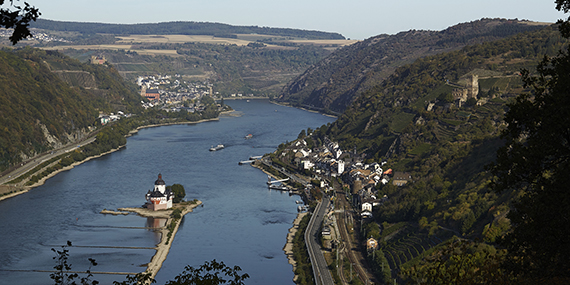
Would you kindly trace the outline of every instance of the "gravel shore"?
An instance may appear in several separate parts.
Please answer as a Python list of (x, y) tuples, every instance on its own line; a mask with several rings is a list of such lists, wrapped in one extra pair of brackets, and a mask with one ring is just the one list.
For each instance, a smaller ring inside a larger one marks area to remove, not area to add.
[[(288, 261), (293, 267), (293, 272), (295, 272), (296, 267), (296, 263), (293, 257), (293, 241), (294, 237), (298, 230), (300, 222), (302, 219), (307, 213), (308, 212), (302, 212), (304, 213), (299, 213), (293, 222), (293, 226), (289, 229), (289, 233), (287, 235), (287, 241), (283, 249), (287, 257)], [(296, 275), (293, 280), (294, 282), (296, 279)]]

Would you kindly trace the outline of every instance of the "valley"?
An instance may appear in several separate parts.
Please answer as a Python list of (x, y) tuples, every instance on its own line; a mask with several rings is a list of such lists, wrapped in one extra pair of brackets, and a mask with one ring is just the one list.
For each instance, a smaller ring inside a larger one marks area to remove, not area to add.
[[(543, 188), (563, 191), (566, 142), (548, 147), (549, 155), (541, 157), (540, 142), (543, 135), (555, 144), (567, 130), (562, 108), (567, 102), (557, 96), (566, 92), (565, 79), (554, 67), (563, 66), (568, 34), (560, 34), (557, 26), (523, 20), (485, 18), (438, 31), (411, 30), (393, 35), (379, 35), (362, 41), (346, 40), (342, 35), (313, 31), (260, 28), (269, 34), (248, 33), (235, 27), (210, 25), (207, 32), (180, 33), (184, 26), (171, 24), (172, 32), (154, 33), (170, 25), (148, 25), (146, 33), (134, 26), (78, 24), (43, 22), (53, 28), (62, 25), (70, 29), (39, 38), (0, 53), (0, 78), (8, 90), (3, 98), (1, 125), (12, 135), (1, 135), (0, 165), (6, 170), (66, 144), (75, 144), (96, 128), (101, 131), (94, 143), (80, 148), (67, 156), (55, 157), (48, 163), (59, 167), (125, 144), (128, 133), (139, 126), (199, 121), (217, 118), (224, 109), (224, 99), (247, 98), (266, 98), (275, 103), (337, 116), (324, 124), (300, 130), (299, 135), (289, 133), (274, 145), (253, 145), (266, 150), (263, 169), (281, 179), (284, 174), (304, 179), (289, 183), (313, 210), (330, 198), (335, 208), (329, 209), (328, 217), (335, 216), (342, 240), (327, 240), (326, 231), (312, 227), (328, 265), (339, 284), (366, 282), (421, 282), (435, 264), (450, 263), (446, 256), (469, 259), (475, 265), (464, 272), (498, 274), (513, 282), (526, 275), (506, 275), (503, 267), (489, 268), (479, 264), (504, 262), (518, 251), (505, 251), (505, 238), (517, 233), (517, 226), (526, 224), (511, 210), (519, 206), (515, 201), (549, 203), (540, 199)], [(305, 256), (299, 254), (299, 237), (294, 237), (298, 284), (309, 283), (312, 275)], [(121, 111), (135, 116), (104, 127), (99, 116)], [(266, 132), (253, 126), (242, 133), (255, 135), (238, 146), (248, 145)], [(263, 116), (277, 117), (286, 107), (264, 107)], [(536, 161), (548, 160), (539, 166), (515, 157), (528, 151)], [(533, 109), (551, 105), (556, 102), (544, 115)], [(231, 102), (248, 109), (249, 100)], [(563, 212), (563, 199), (551, 203)], [(553, 127), (542, 132), (541, 119)], [(290, 127), (288, 118), (274, 124)], [(229, 154), (228, 148), (210, 155)], [(361, 280), (354, 282), (353, 268)], [(564, 270), (552, 269), (552, 277)], [(30, 184), (41, 177), (28, 177)], [(13, 119), (26, 118), (25, 124)], [(536, 126), (531, 116), (538, 116)], [(534, 277), (543, 278), (537, 270)]]

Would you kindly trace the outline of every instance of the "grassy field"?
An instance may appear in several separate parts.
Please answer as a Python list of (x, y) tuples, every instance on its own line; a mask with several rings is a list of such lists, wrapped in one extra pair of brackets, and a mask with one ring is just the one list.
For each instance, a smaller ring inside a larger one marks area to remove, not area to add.
[[(325, 46), (328, 49), (332, 48), (334, 49), (355, 43), (358, 40), (312, 40), (288, 38), (264, 35), (251, 35), (238, 35), (238, 38), (225, 38), (203, 35), (140, 35), (118, 36), (119, 40), (114, 44), (92, 45), (69, 45), (50, 47), (44, 47), (41, 49), (50, 50), (75, 49), (80, 50), (84, 49), (97, 50), (116, 50), (135, 51), (142, 55), (156, 55), (179, 56), (175, 50), (161, 49), (162, 50), (142, 49), (133, 49), (132, 44), (150, 44), (154, 43), (159, 44), (169, 43), (173, 44), (190, 42), (201, 43), (227, 45), (232, 45), (245, 46), (260, 39), (271, 39), (277, 42)], [(291, 49), (295, 47), (266, 44), (266, 48), (275, 49)]]

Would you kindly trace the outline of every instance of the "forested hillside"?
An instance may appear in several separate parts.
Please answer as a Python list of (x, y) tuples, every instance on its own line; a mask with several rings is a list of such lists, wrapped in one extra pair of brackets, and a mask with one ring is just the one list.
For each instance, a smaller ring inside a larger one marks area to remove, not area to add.
[(0, 93), (0, 128), (0, 171), (27, 158), (61, 145), (79, 140), (93, 127), (98, 124), (97, 119), (100, 111), (105, 112), (136, 112), (139, 108), (140, 96), (131, 85), (125, 83), (118, 73), (111, 66), (83, 64), (57, 52), (50, 52), (29, 48), (17, 50), (0, 50), (0, 83), (3, 87)]
[(455, 25), (443, 31), (432, 31), (412, 30), (394, 35), (379, 35), (358, 43), (340, 49), (309, 68), (301, 75), (286, 85), (279, 96), (279, 101), (291, 103), (292, 105), (306, 107), (327, 112), (342, 112), (354, 99), (392, 74), (397, 67), (408, 64), (421, 57), (459, 49), (465, 46), (504, 38), (522, 32), (535, 30), (544, 26), (526, 21), (498, 19), (483, 19), (477, 21)]
[(84, 34), (105, 34), (124, 35), (133, 34), (146, 35), (171, 34), (194, 35), (210, 35), (220, 37), (235, 37), (239, 34), (260, 34), (282, 36), (312, 39), (346, 39), (341, 34), (328, 32), (294, 29), (251, 26), (235, 26), (219, 23), (197, 22), (185, 22), (181, 21), (175, 22), (150, 23), (144, 24), (116, 24), (56, 21), (44, 19), (39, 19), (30, 25), (33, 28), (43, 29), (55, 31), (76, 32)]
[[(377, 184), (378, 198), (387, 195), (388, 200), (374, 210), (376, 230), (372, 224), (364, 226), (367, 231), (382, 241), (380, 250), (390, 266), (394, 279), (398, 271), (419, 261), (419, 255), (452, 235), (493, 244), (510, 226), (507, 216), (511, 199), (520, 193), (514, 192), (497, 193), (489, 189), (491, 174), (484, 168), (495, 159), (497, 150), (503, 143), (498, 135), (504, 127), (503, 116), (509, 102), (518, 94), (526, 92), (520, 74), (521, 67), (533, 70), (544, 55), (555, 55), (565, 42), (555, 28), (549, 27), (538, 31), (523, 33), (506, 39), (469, 46), (460, 50), (422, 58), (413, 63), (399, 68), (381, 84), (370, 88), (361, 96), (333, 123), (315, 130), (315, 135), (339, 141), (343, 149), (363, 151), (366, 161), (387, 161), (384, 170), (408, 172), (412, 178), (405, 186)], [(474, 75), (478, 75), (478, 96), (459, 103), (453, 96)], [(399, 230), (389, 230), (393, 235), (387, 237), (378, 233), (378, 224), (387, 229), (392, 226)], [(373, 266), (380, 267), (383, 259), (373, 259)]]

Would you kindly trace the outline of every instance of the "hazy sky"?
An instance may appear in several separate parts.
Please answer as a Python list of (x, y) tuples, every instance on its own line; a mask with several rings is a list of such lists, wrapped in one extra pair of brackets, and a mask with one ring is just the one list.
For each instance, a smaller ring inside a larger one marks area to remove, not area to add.
[(201, 0), (195, 1), (185, 0), (25, 0), (30, 4), (39, 8), (43, 18), (64, 21), (118, 23), (152, 23), (172, 21), (218, 22), (234, 25), (251, 25), (337, 32), (350, 39), (363, 39), (383, 33), (392, 34), (412, 29), (421, 30), (441, 30), (456, 24), (486, 18), (524, 19), (545, 22), (554, 22), (560, 18), (564, 18), (564, 14), (555, 10), (554, 0), (403, 0)]

